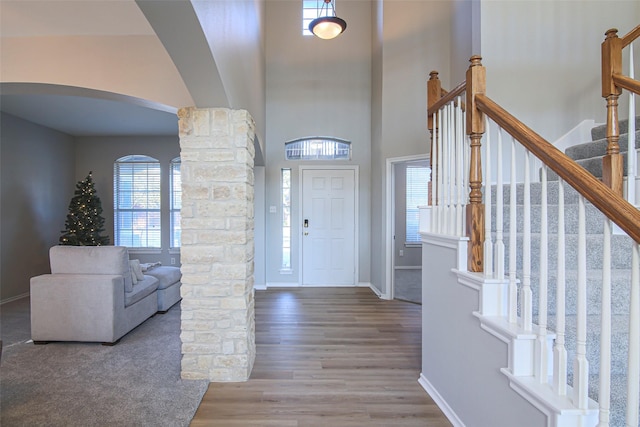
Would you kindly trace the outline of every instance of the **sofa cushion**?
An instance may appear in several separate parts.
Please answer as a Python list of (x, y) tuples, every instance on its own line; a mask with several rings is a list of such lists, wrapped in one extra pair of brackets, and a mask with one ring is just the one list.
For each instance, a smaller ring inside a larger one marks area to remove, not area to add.
[(132, 292), (133, 283), (130, 272), (129, 256), (127, 248), (122, 246), (70, 246), (61, 245), (50, 248), (50, 262), (52, 274), (93, 274), (122, 275), (124, 278), (126, 292)]
[(180, 281), (182, 275), (180, 268), (176, 267), (164, 266), (155, 267), (147, 271), (146, 274), (155, 277), (159, 280), (159, 284), (158, 289), (165, 289), (176, 282)]
[(157, 290), (158, 286), (158, 280), (151, 276), (144, 276), (144, 279), (138, 282), (133, 288), (131, 292), (125, 292), (125, 308), (141, 300), (145, 297), (151, 294)]

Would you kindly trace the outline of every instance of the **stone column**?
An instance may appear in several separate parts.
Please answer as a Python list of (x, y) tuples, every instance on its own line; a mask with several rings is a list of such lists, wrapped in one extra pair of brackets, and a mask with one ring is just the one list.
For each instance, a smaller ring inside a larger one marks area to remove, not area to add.
[(182, 207), (181, 213), (182, 311), (181, 324), (182, 356), (181, 376), (185, 379), (208, 379), (212, 381), (246, 381), (251, 373), (255, 356), (254, 278), (254, 122), (248, 111), (211, 108), (183, 108), (178, 112), (181, 155)]

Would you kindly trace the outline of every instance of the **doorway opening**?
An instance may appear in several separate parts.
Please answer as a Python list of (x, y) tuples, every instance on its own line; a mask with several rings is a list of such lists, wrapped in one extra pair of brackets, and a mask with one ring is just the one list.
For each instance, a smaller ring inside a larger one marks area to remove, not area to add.
[(419, 213), (418, 206), (428, 205), (428, 184), (430, 177), (429, 157), (425, 155), (419, 155), (387, 159), (387, 242), (386, 249), (388, 298), (402, 300), (422, 304), (422, 247), (419, 232)]

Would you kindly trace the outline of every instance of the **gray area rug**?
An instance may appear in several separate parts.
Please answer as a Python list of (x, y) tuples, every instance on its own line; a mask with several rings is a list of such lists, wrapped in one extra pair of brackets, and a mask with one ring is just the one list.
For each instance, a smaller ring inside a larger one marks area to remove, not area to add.
[(208, 381), (182, 380), (180, 376), (181, 345), (180, 340), (180, 305), (176, 305), (165, 314), (157, 314), (123, 337), (117, 345), (110, 347), (95, 343), (53, 343), (37, 346), (30, 342), (29, 298), (1, 305), (3, 347), (0, 362), (0, 425), (5, 426), (188, 426), (208, 386)]

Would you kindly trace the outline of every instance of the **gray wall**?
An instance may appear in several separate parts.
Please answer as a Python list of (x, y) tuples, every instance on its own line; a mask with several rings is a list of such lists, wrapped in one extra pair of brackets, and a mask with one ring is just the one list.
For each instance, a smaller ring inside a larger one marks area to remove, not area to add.
[[(113, 165), (118, 158), (128, 155), (136, 154), (154, 157), (160, 161), (162, 174), (161, 183), (162, 196), (161, 207), (163, 213), (169, 212), (169, 162), (180, 155), (178, 136), (150, 136), (146, 137), (77, 137), (76, 151), (75, 176), (76, 181), (84, 178), (92, 170), (96, 189), (101, 200), (105, 219), (105, 228), (111, 240), (111, 244), (115, 244), (113, 236)], [(149, 253), (130, 251), (131, 258), (139, 259), (143, 262), (152, 262), (159, 261), (166, 265), (170, 265), (173, 257), (176, 265), (180, 265), (180, 256), (178, 252), (170, 254), (168, 249), (170, 236), (168, 215), (162, 215), (162, 250)]]
[[(606, 115), (605, 101), (601, 96), (601, 45), (606, 30), (614, 27), (619, 29), (620, 37), (630, 31), (640, 20), (640, 2), (623, 0), (578, 2), (566, 1), (545, 2), (537, 1), (501, 1), (483, 1), (481, 5), (481, 52), (483, 63), (487, 68), (487, 94), (546, 139), (553, 141), (584, 120), (593, 119), (601, 123), (605, 121)], [(621, 102), (621, 109), (627, 111)]]
[(386, 159), (429, 153), (429, 138), (426, 119), (426, 84), (430, 70), (440, 70), (445, 76), (449, 75), (451, 3), (447, 1), (428, 1), (422, 2), (398, 0), (374, 3), (374, 32), (372, 36), (374, 43), (372, 65), (374, 76), (372, 91), (373, 107), (373, 116), (377, 121), (372, 122), (371, 195), (371, 283), (382, 295), (387, 295), (387, 273), (392, 266), (386, 264), (385, 233), (392, 233), (386, 229)]
[[(430, 272), (428, 278), (423, 277), (422, 304), (423, 308), (422, 331), (422, 375), (457, 416), (464, 426), (508, 426), (531, 427), (549, 425), (544, 415), (509, 386), (508, 379), (499, 370), (508, 366), (508, 345), (482, 328), (479, 321), (472, 313), (479, 308), (479, 291), (458, 283), (458, 276), (451, 271), (458, 266), (457, 261), (460, 257), (456, 249), (424, 242), (423, 247), (423, 269)], [(466, 251), (466, 245), (462, 245), (462, 250)], [(459, 244), (452, 239), (451, 244)]]
[(4, 301), (28, 294), (30, 277), (50, 272), (48, 252), (49, 248), (57, 244), (65, 223), (68, 205), (75, 189), (74, 160), (74, 142), (72, 137), (3, 113), (0, 118), (0, 156), (1, 160), (0, 177), (1, 210), (0, 219), (0, 259), (0, 300)]
[[(266, 27), (267, 116), (266, 150), (266, 283), (300, 283), (299, 244), (299, 165), (320, 164), (316, 162), (293, 162), (284, 160), (284, 143), (293, 139), (312, 136), (332, 136), (352, 141), (353, 155), (351, 161), (334, 163), (339, 165), (354, 164), (359, 166), (359, 260), (359, 282), (369, 282), (370, 242), (370, 201), (371, 103), (370, 20), (371, 6), (369, 2), (358, 1), (340, 2), (336, 13), (348, 22), (347, 32), (330, 41), (302, 35), (300, 2), (288, 0), (266, 2), (266, 21), (279, 24)], [(281, 229), (280, 173), (284, 167), (292, 169), (292, 274), (280, 274), (282, 234)], [(276, 212), (270, 214), (268, 206), (276, 206)]]

